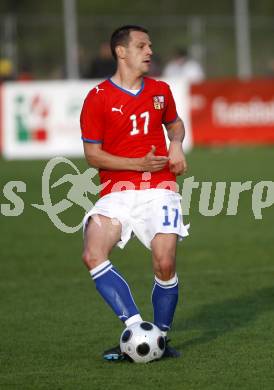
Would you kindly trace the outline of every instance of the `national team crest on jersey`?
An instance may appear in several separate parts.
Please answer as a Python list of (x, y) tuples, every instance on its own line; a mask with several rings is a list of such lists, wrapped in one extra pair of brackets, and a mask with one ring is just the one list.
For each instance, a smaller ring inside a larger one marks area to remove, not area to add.
[(157, 96), (153, 96), (153, 99), (154, 107), (156, 110), (160, 110), (164, 108), (164, 97), (163, 95), (159, 95)]

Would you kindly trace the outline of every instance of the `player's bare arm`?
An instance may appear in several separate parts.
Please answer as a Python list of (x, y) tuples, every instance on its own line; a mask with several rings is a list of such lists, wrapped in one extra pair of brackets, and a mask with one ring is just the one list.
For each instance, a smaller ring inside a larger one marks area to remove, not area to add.
[(120, 170), (124, 170), (143, 171), (154, 172), (162, 170), (167, 163), (170, 157), (162, 156), (155, 156), (156, 147), (152, 145), (151, 149), (144, 157), (138, 158), (131, 158), (116, 156), (104, 151), (101, 144), (97, 144), (89, 143), (84, 142), (84, 151), (86, 159), (89, 165), (98, 168), (103, 169)]
[(187, 164), (185, 156), (183, 152), (182, 145), (183, 139), (184, 141), (185, 131), (184, 126), (182, 121), (179, 117), (176, 121), (168, 125), (167, 126), (168, 136), (170, 141), (169, 152), (169, 163), (170, 171), (176, 175), (181, 175), (185, 173), (187, 169)]

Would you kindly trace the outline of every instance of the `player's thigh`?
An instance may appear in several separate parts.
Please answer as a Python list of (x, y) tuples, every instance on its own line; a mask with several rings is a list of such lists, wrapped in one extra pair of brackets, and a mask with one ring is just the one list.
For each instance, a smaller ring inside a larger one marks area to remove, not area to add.
[(88, 268), (93, 268), (101, 263), (107, 259), (112, 249), (120, 239), (121, 235), (121, 224), (117, 219), (113, 219), (102, 215), (93, 215), (90, 219), (85, 229), (84, 238), (84, 248), (83, 259)]
[(176, 263), (176, 255), (177, 241), (178, 237), (177, 234), (171, 233), (157, 233), (151, 242), (153, 268), (156, 275), (164, 280), (167, 280), (173, 277), (175, 273)]

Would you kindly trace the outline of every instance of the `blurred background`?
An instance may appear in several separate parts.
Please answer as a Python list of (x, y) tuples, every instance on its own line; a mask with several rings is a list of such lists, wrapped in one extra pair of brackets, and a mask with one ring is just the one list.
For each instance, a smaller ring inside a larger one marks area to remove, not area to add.
[(274, 76), (274, 2), (270, 0), (225, 0), (220, 2), (216, 0), (184, 2), (177, 0), (161, 0), (130, 2), (123, 0), (102, 2), (98, 0), (49, 0), (45, 2), (38, 2), (34, 0), (0, 0), (0, 43), (1, 77), (11, 79), (36, 79), (85, 78), (98, 75), (91, 65), (98, 56), (103, 56), (101, 45), (105, 42), (116, 27), (125, 24), (140, 24), (148, 27), (153, 42), (155, 66), (152, 71), (157, 75), (163, 73), (166, 64), (175, 54), (178, 49), (187, 49), (190, 57), (200, 63), (207, 78), (243, 76)]

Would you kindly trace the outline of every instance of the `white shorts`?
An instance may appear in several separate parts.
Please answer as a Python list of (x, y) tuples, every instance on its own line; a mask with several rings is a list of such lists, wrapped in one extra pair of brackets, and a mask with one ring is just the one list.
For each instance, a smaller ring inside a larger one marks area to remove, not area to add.
[[(84, 231), (91, 216), (102, 215), (113, 219), (113, 223), (117, 223), (117, 219), (122, 225), (121, 239), (117, 244), (121, 249), (125, 246), (133, 234), (149, 249), (151, 249), (151, 241), (157, 233), (173, 233), (177, 234), (180, 241), (183, 237), (188, 236), (188, 231), (189, 225), (184, 226), (183, 221), (181, 205), (181, 196), (177, 193), (164, 189), (149, 189), (145, 190), (129, 190), (118, 192), (114, 192), (106, 195), (99, 199), (94, 206), (85, 216), (83, 222), (83, 227)], [(100, 224), (100, 218), (96, 221)]]

